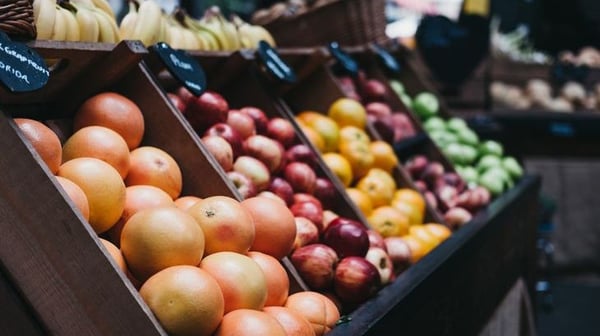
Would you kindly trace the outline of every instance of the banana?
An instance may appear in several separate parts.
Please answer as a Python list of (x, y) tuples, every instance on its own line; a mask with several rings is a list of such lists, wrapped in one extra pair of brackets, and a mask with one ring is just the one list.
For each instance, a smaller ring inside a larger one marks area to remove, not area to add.
[(161, 25), (156, 23), (160, 22), (162, 14), (160, 6), (153, 0), (144, 0), (140, 5), (138, 12), (138, 17), (133, 32), (133, 38), (140, 40), (147, 46), (156, 43), (160, 35)]
[(104, 12), (94, 7), (90, 10), (95, 16), (99, 26), (99, 42), (112, 43), (117, 43), (120, 39), (118, 27), (116, 27), (116, 23)]
[(69, 2), (72, 4), (79, 5), (77, 6), (82, 6), (82, 5), (90, 9), (95, 7), (95, 6), (92, 0), (70, 0)]
[(276, 45), (274, 40), (270, 33), (263, 27), (258, 25), (252, 25), (244, 21), (237, 16), (233, 16), (232, 21), (237, 29), (240, 40), (241, 46), (244, 48), (257, 48), (260, 41), (264, 40), (272, 46), (275, 47)]
[(185, 43), (185, 48), (183, 49), (192, 50), (196, 50), (200, 49), (200, 44), (194, 33), (188, 29), (182, 28), (182, 35), (184, 39)]
[(66, 34), (65, 39), (68, 41), (80, 41), (80, 28), (74, 13), (70, 10), (66, 8), (60, 7), (63, 12), (63, 16), (66, 23)]
[(234, 24), (230, 22), (223, 16), (219, 9), (217, 17), (221, 25), (221, 29), (225, 38), (227, 39), (228, 50), (236, 50), (240, 49), (241, 45), (238, 34), (237, 30)]
[(66, 14), (66, 10), (59, 6), (55, 4), (55, 23), (53, 29), (52, 34), (50, 38), (52, 40), (62, 41), (66, 40), (67, 29)]
[(204, 47), (203, 49), (209, 51), (216, 51), (222, 49), (219, 40), (218, 36), (211, 30), (207, 27), (191, 17), (185, 13), (181, 14), (181, 12), (179, 17), (178, 17), (185, 27), (195, 33), (199, 40), (201, 40)]
[(133, 33), (138, 17), (138, 12), (136, 7), (136, 3), (133, 1), (129, 1), (129, 10), (127, 14), (122, 18), (119, 28), (120, 34), (123, 39), (133, 39)]
[(207, 31), (198, 31), (197, 34), (204, 42), (205, 47), (204, 50), (211, 51), (215, 51), (219, 50), (219, 43), (216, 37), (211, 33)]
[[(53, 32), (56, 19), (56, 6), (54, 0), (34, 0), (34, 10), (35, 24), (37, 32), (37, 39), (43, 40), (47, 40), (51, 38)], [(35, 8), (37, 8), (37, 16), (35, 15), (36, 13)]]
[(207, 10), (202, 18), (198, 21), (196, 25), (204, 30), (208, 31), (213, 34), (216, 39), (218, 43), (218, 50), (232, 50), (227, 33), (223, 29), (221, 24), (221, 20), (216, 16), (220, 14), (216, 7), (212, 7)]
[(75, 17), (79, 27), (79, 37), (80, 41), (91, 42), (99, 42), (99, 24), (94, 13), (87, 8), (83, 6), (79, 6), (72, 4), (76, 9)]
[(114, 20), (116, 21), (116, 17), (114, 12), (107, 0), (91, 0), (93, 6), (103, 11), (104, 12)]

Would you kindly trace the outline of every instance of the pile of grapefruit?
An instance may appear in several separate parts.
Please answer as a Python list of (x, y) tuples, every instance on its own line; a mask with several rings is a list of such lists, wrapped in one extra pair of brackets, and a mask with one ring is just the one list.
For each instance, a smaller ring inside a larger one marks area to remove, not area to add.
[(300, 292), (291, 294), (288, 273), (278, 260), (291, 252), (296, 236), (296, 225), (294, 216), (284, 203), (268, 197), (251, 197), (241, 202), (226, 196), (181, 195), (183, 179), (178, 163), (166, 152), (157, 147), (142, 145), (144, 130), (143, 114), (135, 103), (120, 94), (107, 92), (89, 98), (74, 115), (72, 132), (62, 143), (54, 131), (39, 121), (28, 119), (14, 119), (16, 124), (57, 181), (81, 218), (99, 236), (99, 240), (119, 268), (131, 281), (165, 330), (173, 335), (322, 335), (333, 328), (339, 317), (338, 307), (327, 296), (314, 292)]

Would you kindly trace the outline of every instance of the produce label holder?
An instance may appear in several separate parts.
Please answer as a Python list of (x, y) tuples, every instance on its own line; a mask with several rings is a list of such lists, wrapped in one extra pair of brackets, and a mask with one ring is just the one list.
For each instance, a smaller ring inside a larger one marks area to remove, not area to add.
[[(146, 129), (142, 144), (157, 147), (167, 151), (180, 165), (184, 182), (183, 195), (233, 195), (197, 140), (178, 112), (174, 110), (168, 99), (142, 61), (147, 50), (137, 42), (127, 41), (114, 46), (114, 50), (103, 45), (89, 49), (79, 46), (74, 50), (69, 43), (35, 43), (35, 50), (45, 58), (66, 60), (67, 66), (52, 75), (47, 86), (35, 92), (16, 96), (0, 89), (0, 97), (5, 98), (0, 116), (0, 128), (9, 150), (0, 159), (0, 164), (6, 171), (0, 182), (5, 193), (0, 203), (6, 218), (0, 223), (9, 234), (0, 245), (0, 259), (9, 277), (35, 315), (29, 318), (38, 321), (47, 330), (61, 334), (129, 334), (162, 335), (166, 334), (134, 287), (121, 271), (98, 239), (97, 235), (82, 217), (35, 151), (21, 134), (11, 117), (18, 116), (43, 120), (51, 119), (60, 130), (70, 129), (70, 118), (84, 100), (95, 94), (109, 90), (125, 95), (140, 107), (144, 116)], [(31, 209), (30, 204), (40, 204)], [(204, 183), (208, 178), (212, 183)]]
[(156, 53), (173, 77), (177, 78), (181, 84), (196, 96), (201, 95), (206, 89), (206, 77), (203, 70), (196, 61), (187, 55), (184, 51), (172, 49), (169, 45), (163, 42), (161, 42), (149, 48), (155, 53)]
[(0, 81), (12, 92), (27, 92), (34, 91), (42, 87), (47, 83), (50, 73), (43, 60), (37, 53), (22, 43), (12, 41), (4, 32), (0, 31)]

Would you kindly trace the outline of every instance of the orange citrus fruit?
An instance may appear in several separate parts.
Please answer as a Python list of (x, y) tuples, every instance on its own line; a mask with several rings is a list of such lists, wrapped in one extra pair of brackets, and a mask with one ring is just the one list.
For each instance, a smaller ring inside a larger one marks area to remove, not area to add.
[(144, 119), (141, 111), (137, 105), (132, 101), (124, 96), (113, 92), (106, 92), (95, 95), (84, 102), (74, 116), (73, 125), (75, 131), (87, 126), (103, 126), (111, 129), (120, 134), (125, 140), (130, 150), (134, 149), (140, 145), (144, 132)]
[(257, 263), (265, 275), (267, 287), (267, 298), (264, 306), (280, 306), (284, 305), (289, 293), (289, 279), (286, 270), (278, 260), (267, 254), (255, 251), (248, 252), (248, 256)]
[(101, 160), (93, 158), (76, 158), (61, 165), (58, 171), (58, 175), (72, 181), (80, 187), (86, 195), (89, 206), (89, 223), (96, 233), (101, 233), (106, 231), (112, 227), (119, 219), (123, 211), (125, 203), (125, 186), (118, 172), (109, 164)]
[(423, 225), (414, 225), (409, 228), (409, 234), (414, 237), (420, 240), (426, 244), (428, 251), (429, 251), (436, 247), (442, 241), (438, 237), (434, 235)]
[(365, 109), (361, 103), (353, 99), (347, 98), (339, 98), (329, 107), (328, 116), (338, 123), (340, 127), (349, 125), (364, 129), (367, 121), (367, 114)]
[(148, 185), (138, 185), (126, 187), (125, 200), (124, 208), (119, 221), (108, 230), (108, 235), (113, 243), (120, 247), (120, 238), (123, 227), (130, 217), (141, 210), (167, 206), (175, 206), (170, 196), (162, 190), (156, 187)]
[(255, 232), (255, 237), (250, 250), (262, 252), (279, 259), (283, 258), (291, 252), (296, 235), (296, 227), (294, 215), (284, 203), (276, 200), (263, 197), (252, 197), (241, 202), (242, 207), (251, 215), (254, 224)]
[(352, 183), (353, 179), (352, 167), (348, 161), (345, 157), (338, 153), (326, 153), (322, 155), (322, 158), (327, 167), (336, 175), (344, 186), (347, 187)]
[(247, 309), (239, 309), (228, 313), (224, 316), (214, 336), (234, 336), (238, 335), (251, 336), (286, 336), (285, 328), (272, 316), (262, 311)]
[(368, 145), (371, 141), (370, 137), (364, 130), (354, 126), (345, 126), (340, 129), (340, 144), (343, 143), (353, 142), (357, 141)]
[(373, 208), (371, 200), (367, 194), (360, 190), (355, 188), (347, 188), (346, 191), (347, 195), (349, 196), (351, 200), (365, 216), (369, 216), (372, 212)]
[(82, 189), (77, 185), (71, 181), (67, 179), (60, 176), (55, 176), (63, 189), (67, 194), (73, 203), (80, 212), (83, 218), (87, 221), (89, 220), (89, 205), (87, 197)]
[(174, 200), (175, 205), (179, 208), (185, 211), (186, 211), (202, 199), (202, 198), (195, 196), (182, 196)]
[(370, 152), (369, 145), (358, 141), (351, 142), (340, 143), (339, 149), (339, 153), (345, 157), (351, 165), (354, 178), (359, 178), (363, 176), (372, 168), (375, 161), (374, 155)]
[(425, 228), (433, 235), (439, 239), (441, 241), (443, 241), (447, 239), (451, 234), (452, 233), (450, 229), (446, 226), (441, 224), (435, 223), (426, 223), (428, 224), (424, 224)]
[(321, 135), (308, 126), (301, 124), (300, 123), (300, 127), (302, 131), (307, 138), (312, 144), (319, 152), (323, 152), (325, 148), (325, 143)]
[(251, 247), (255, 239), (255, 227), (252, 217), (238, 201), (230, 197), (224, 196), (211, 196), (201, 200), (191, 207), (187, 211), (196, 221), (204, 233), (206, 240), (205, 251), (205, 255), (209, 255), (216, 252), (229, 251), (245, 254)]
[(414, 203), (406, 202), (407, 201), (393, 199), (391, 202), (391, 205), (405, 215), (408, 219), (410, 225), (416, 225), (423, 224), (424, 216), (425, 214), (423, 210), (421, 210), (419, 206)]
[(65, 162), (78, 157), (93, 157), (105, 161), (115, 168), (123, 179), (127, 175), (130, 165), (129, 149), (124, 139), (116, 132), (108, 128), (100, 126), (90, 126), (79, 129), (71, 136), (67, 140), (63, 146), (62, 159)]
[(176, 199), (180, 195), (182, 188), (182, 176), (180, 168), (176, 161), (166, 152), (158, 148), (150, 146), (138, 147), (130, 153), (130, 170), (125, 180), (126, 186), (137, 185), (152, 185), (161, 189), (168, 193), (172, 199)]
[(314, 112), (303, 112), (297, 116), (301, 120), (310, 128), (320, 135), (324, 142), (324, 146), (322, 152), (328, 152), (337, 151), (340, 137), (338, 124), (332, 119), (324, 115)]
[(225, 313), (243, 308), (260, 310), (263, 308), (267, 298), (267, 285), (266, 278), (261, 268), (254, 260), (247, 256), (233, 252), (218, 252), (205, 257), (199, 267), (208, 272), (218, 283), (224, 298), (225, 306)]
[(374, 158), (373, 166), (381, 169), (391, 173), (394, 168), (398, 166), (398, 160), (394, 150), (392, 146), (384, 141), (379, 140), (370, 142), (369, 149)]
[(291, 336), (308, 336), (315, 335), (313, 329), (311, 325), (306, 318), (297, 312), (285, 307), (275, 306), (271, 306), (269, 307), (265, 307), (263, 311), (268, 314), (274, 317), (281, 325), (285, 329), (286, 335)]
[(125, 260), (119, 248), (109, 241), (102, 238), (99, 238), (100, 241), (104, 246), (105, 247), (112, 258), (116, 263), (121, 271), (125, 274), (126, 274), (128, 270), (127, 267)]
[(419, 239), (410, 235), (406, 235), (401, 237), (408, 245), (411, 252), (411, 263), (415, 263), (418, 261), (428, 253), (428, 248), (426, 243)]
[(401, 188), (396, 190), (393, 197), (393, 201), (401, 201), (405, 203), (409, 203), (414, 205), (418, 210), (422, 212), (425, 211), (426, 205), (425, 199), (423, 195), (417, 191), (409, 188)]
[(57, 135), (48, 127), (42, 123), (33, 119), (19, 118), (15, 118), (14, 121), (22, 133), (29, 142), (45, 164), (52, 173), (56, 174), (62, 161), (62, 148), (61, 143)]
[(391, 206), (381, 206), (374, 209), (367, 219), (369, 225), (383, 237), (401, 236), (407, 234), (409, 229), (409, 222), (407, 217), (402, 213), (393, 207)]
[(365, 177), (360, 179), (356, 185), (356, 188), (362, 191), (368, 195), (374, 208), (384, 205), (389, 205), (393, 197), (393, 194), (396, 188), (396, 183), (392, 176), (388, 173), (378, 168), (371, 168)]
[(218, 284), (206, 271), (194, 266), (172, 266), (157, 273), (147, 280), (140, 289), (140, 295), (169, 335), (197, 335), (210, 336), (216, 330), (223, 317), (224, 311), (224, 299)]
[(340, 316), (337, 306), (328, 298), (322, 294), (311, 291), (302, 291), (289, 296), (287, 301), (285, 307), (299, 313), (307, 319), (313, 328), (316, 336), (321, 336), (333, 329)]
[(121, 250), (132, 274), (139, 280), (144, 281), (157, 272), (170, 266), (183, 265), (190, 265), (195, 266), (199, 264), (202, 258), (204, 250), (204, 234), (193, 218), (185, 212), (175, 207), (160, 207), (138, 211), (124, 225), (121, 235)]

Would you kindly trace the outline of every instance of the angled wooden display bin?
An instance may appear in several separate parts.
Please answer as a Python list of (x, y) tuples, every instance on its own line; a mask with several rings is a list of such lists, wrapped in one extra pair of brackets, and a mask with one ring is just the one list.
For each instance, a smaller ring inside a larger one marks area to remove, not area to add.
[(1, 230), (5, 232), (0, 239), (0, 259), (2, 266), (0, 294), (3, 301), (1, 323), (6, 334), (109, 335), (162, 335), (166, 334), (128, 279), (120, 272), (90, 226), (80, 216), (53, 176), (18, 130), (11, 117), (24, 116), (44, 120), (52, 119), (67, 120), (84, 100), (94, 94), (108, 90), (121, 93), (136, 103), (143, 112), (146, 129), (142, 145), (152, 145), (167, 151), (179, 164), (182, 171), (184, 186), (182, 194), (202, 196), (221, 195), (235, 196), (235, 192), (215, 166), (191, 130), (169, 103), (163, 91), (152, 80), (151, 75), (141, 61), (147, 50), (140, 44), (135, 42), (123, 42), (112, 49), (114, 45), (43, 42), (34, 42), (29, 45), (47, 59), (59, 59), (62, 64), (55, 69), (47, 86), (39, 91), (26, 94), (11, 94), (5, 91), (0, 92), (2, 111), (0, 115), (0, 130), (6, 149), (0, 159), (0, 166), (4, 171), (0, 179)]

